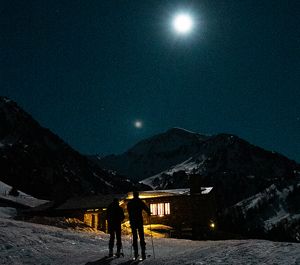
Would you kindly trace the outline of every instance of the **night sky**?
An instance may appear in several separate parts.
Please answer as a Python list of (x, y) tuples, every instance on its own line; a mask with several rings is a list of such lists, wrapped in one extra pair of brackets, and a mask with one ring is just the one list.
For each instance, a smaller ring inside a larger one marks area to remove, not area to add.
[[(139, 140), (164, 131), (171, 127), (181, 127), (204, 134), (230, 133), (235, 134), (259, 146), (282, 153), (300, 162), (300, 0), (210, 0), (194, 1), (132, 0), (30, 1), (1, 0), (0, 7), (0, 95), (11, 97), (44, 126), (49, 128), (78, 150), (86, 154), (98, 153), (103, 154), (122, 152)], [(179, 11), (188, 13), (194, 18), (194, 26), (190, 34), (180, 35), (172, 28), (172, 19)], [(138, 119), (143, 123), (140, 129), (133, 125)]]

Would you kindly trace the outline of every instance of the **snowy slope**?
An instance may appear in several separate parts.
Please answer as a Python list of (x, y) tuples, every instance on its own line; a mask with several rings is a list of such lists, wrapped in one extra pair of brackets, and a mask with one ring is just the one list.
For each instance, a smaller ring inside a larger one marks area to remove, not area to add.
[(45, 203), (49, 201), (45, 200), (42, 200), (38, 199), (20, 191), (18, 196), (15, 196), (9, 195), (9, 191), (13, 188), (1, 181), (0, 182), (0, 198), (11, 201), (30, 207), (35, 207), (37, 206)]
[[(0, 218), (0, 265), (19, 265), (23, 264), (30, 265), (59, 265), (63, 264), (80, 265), (97, 265), (101, 264), (122, 265), (130, 265), (130, 237), (123, 237), (123, 243), (125, 258), (116, 259), (109, 263), (102, 263), (98, 261), (107, 254), (108, 235), (101, 233), (86, 233), (64, 230), (59, 228), (16, 221), (9, 219)], [(142, 263), (146, 265), (171, 265), (230, 264), (262, 264), (293, 265), (300, 264), (300, 249), (298, 243), (273, 242), (262, 240), (239, 240), (217, 241), (196, 241), (172, 239), (163, 239), (155, 238), (154, 242), (156, 258), (151, 257)], [(150, 238), (146, 238), (148, 250), (148, 255), (152, 253)]]
[[(169, 187), (174, 185), (174, 184), (178, 187), (183, 184), (182, 188), (186, 186), (188, 182), (186, 180), (186, 183), (181, 183), (177, 181), (176, 184), (175, 184), (175, 180), (173, 176), (177, 174), (178, 173), (183, 172), (187, 175), (193, 173), (197, 168), (199, 164), (199, 163), (194, 162), (196, 161), (191, 157), (181, 163), (178, 164), (169, 168), (169, 169), (159, 173), (155, 175), (140, 181), (140, 183), (144, 184), (151, 187), (152, 189), (169, 188)], [(182, 177), (185, 178), (185, 176)]]
[(287, 183), (286, 185), (278, 184), (273, 184), (263, 191), (238, 203), (230, 208), (225, 210), (225, 217), (229, 223), (228, 227), (234, 228), (233, 232), (240, 233), (247, 231), (246, 233), (253, 235), (257, 235), (264, 233), (268, 237), (277, 240), (290, 240), (300, 242), (300, 181), (294, 181), (292, 185)]
[[(196, 153), (192, 153), (185, 159), (169, 167), (165, 170), (142, 180), (141, 183), (147, 184), (156, 189), (173, 188), (179, 188), (172, 179), (172, 176), (180, 171), (186, 173), (186, 177), (191, 174), (197, 174), (208, 178), (208, 181), (217, 182), (225, 176), (230, 181), (229, 177), (239, 176), (249, 183), (255, 183), (260, 178), (267, 180), (269, 185), (280, 178), (292, 175), (296, 175), (297, 170), (300, 170), (300, 165), (279, 154), (265, 150), (259, 147), (252, 145), (236, 136), (225, 134), (212, 136), (198, 144)], [(159, 156), (155, 158), (159, 161)], [(211, 183), (207, 183), (206, 185), (211, 185)], [(227, 183), (229, 186), (231, 183)]]
[(13, 218), (17, 215), (17, 210), (15, 208), (7, 207), (0, 207), (0, 218), (4, 218), (8, 219)]

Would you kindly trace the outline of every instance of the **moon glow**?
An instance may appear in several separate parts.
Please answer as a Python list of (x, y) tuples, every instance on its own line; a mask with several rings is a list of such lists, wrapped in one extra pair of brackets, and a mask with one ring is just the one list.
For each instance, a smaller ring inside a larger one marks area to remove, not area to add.
[(173, 22), (173, 26), (176, 32), (177, 32), (180, 34), (186, 34), (190, 32), (192, 30), (193, 26), (193, 22), (192, 17), (188, 14), (187, 14), (182, 13), (175, 16)]

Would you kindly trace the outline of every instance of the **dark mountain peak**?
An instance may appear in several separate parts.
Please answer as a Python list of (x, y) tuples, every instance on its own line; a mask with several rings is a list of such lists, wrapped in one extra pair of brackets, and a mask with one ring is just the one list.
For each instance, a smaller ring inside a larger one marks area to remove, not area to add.
[(1, 111), (7, 113), (5, 114), (14, 115), (21, 114), (27, 116), (27, 115), (29, 116), (26, 112), (22, 110), (20, 106), (14, 101), (6, 97), (1, 97), (0, 95), (0, 109)]
[(241, 143), (247, 143), (246, 141), (242, 139), (235, 135), (226, 133), (219, 133), (221, 134), (217, 134), (211, 137), (210, 138), (209, 140), (216, 143), (222, 143), (228, 145), (226, 144)]
[(48, 129), (44, 128), (27, 113), (13, 101), (4, 97), (0, 97), (0, 165), (1, 171), (0, 180), (27, 193), (41, 198), (52, 199), (62, 196), (72, 196), (72, 195), (109, 192), (118, 192), (131, 189), (131, 184), (117, 175), (114, 175), (107, 171), (102, 170), (99, 166), (92, 163), (84, 156), (79, 153)]
[(5, 97), (0, 97), (0, 140), (4, 145), (8, 145), (12, 146), (18, 144), (27, 145), (31, 145), (40, 143), (44, 144), (50, 148), (55, 148), (60, 149), (62, 148), (71, 150), (76, 152), (58, 136), (50, 131), (50, 130), (41, 126), (33, 117), (20, 107), (17, 103), (10, 99)]
[(172, 135), (176, 135), (187, 136), (187, 137), (191, 135), (195, 135), (196, 133), (193, 132), (185, 129), (183, 128), (178, 127), (174, 127), (169, 129), (165, 132), (165, 134)]
[(33, 125), (37, 126), (39, 124), (35, 120), (14, 101), (6, 97), (0, 97), (0, 114), (3, 122), (5, 119), (5, 125), (7, 126), (9, 125), (15, 127), (13, 128), (19, 127), (23, 127), (21, 126), (28, 127), (29, 125)]
[(196, 145), (205, 140), (209, 138), (209, 136), (199, 135), (201, 134), (196, 133), (180, 128), (175, 128), (170, 129), (163, 133), (155, 135), (154, 136), (139, 142), (127, 151), (128, 154), (141, 155), (158, 153), (165, 152), (169, 152), (177, 150), (184, 146)]
[(169, 167), (187, 159), (192, 155), (197, 153), (202, 142), (206, 141), (209, 137), (180, 128), (171, 128), (165, 132), (153, 136), (147, 139), (145, 139), (139, 142), (123, 154), (119, 155), (110, 155), (98, 160), (99, 165), (105, 168), (114, 170), (120, 173), (120, 174), (129, 176), (136, 181), (153, 175), (169, 168)]
[(232, 157), (236, 157), (240, 159), (244, 158), (246, 160), (241, 164), (245, 164), (248, 159), (248, 162), (253, 161), (257, 161), (261, 160), (268, 161), (278, 165), (284, 163), (284, 164), (294, 166), (298, 164), (295, 161), (290, 159), (283, 155), (274, 151), (267, 150), (261, 147), (254, 145), (243, 139), (235, 135), (222, 133), (217, 135), (210, 138), (207, 142), (208, 143), (216, 148), (220, 148), (217, 150), (224, 152)]
[[(254, 175), (252, 174), (274, 177), (280, 176), (284, 174), (291, 175), (292, 170), (296, 167), (296, 163), (281, 155), (256, 146), (233, 134), (223, 133), (211, 136), (207, 136), (196, 133), (180, 128), (172, 128), (164, 132), (141, 141), (124, 153), (120, 155), (108, 156), (99, 160), (100, 165), (106, 168), (115, 170), (121, 174), (126, 175), (136, 180), (141, 180), (155, 175), (178, 171), (195, 172), (205, 175), (223, 174), (225, 172), (234, 172), (235, 175)], [(170, 188), (174, 188), (177, 185), (175, 181), (172, 185)], [(170, 186), (160, 186), (156, 188), (165, 188)], [(166, 184), (164, 181), (162, 185)]]

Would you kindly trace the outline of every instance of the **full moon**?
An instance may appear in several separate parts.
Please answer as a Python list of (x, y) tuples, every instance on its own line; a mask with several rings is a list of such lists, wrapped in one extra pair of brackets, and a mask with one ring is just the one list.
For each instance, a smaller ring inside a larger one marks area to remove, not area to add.
[(142, 121), (138, 120), (134, 122), (134, 126), (139, 129), (143, 127), (143, 125)]
[(193, 22), (192, 17), (188, 14), (179, 14), (175, 16), (173, 22), (173, 26), (176, 32), (180, 33), (181, 34), (186, 34), (190, 32), (192, 30), (193, 26)]

